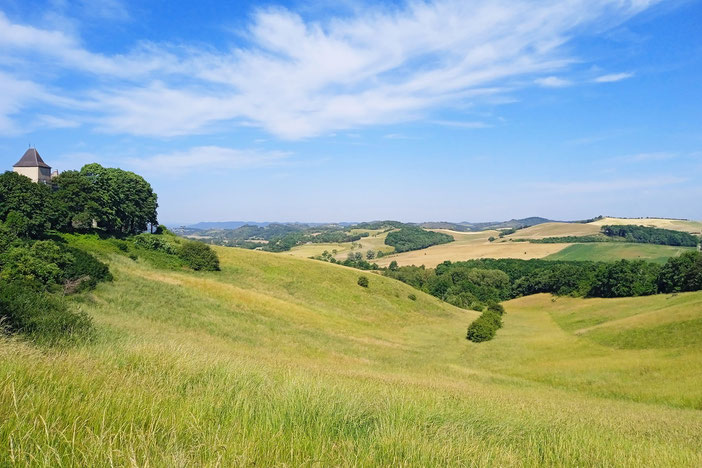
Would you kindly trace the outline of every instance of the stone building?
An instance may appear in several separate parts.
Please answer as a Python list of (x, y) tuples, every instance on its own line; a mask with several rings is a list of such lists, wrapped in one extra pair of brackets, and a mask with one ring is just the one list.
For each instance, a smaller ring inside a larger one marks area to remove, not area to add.
[(51, 182), (52, 177), (58, 174), (57, 170), (52, 174), (50, 166), (45, 163), (35, 148), (29, 148), (17, 163), (13, 167), (14, 172), (29, 177), (34, 183), (43, 183), (47, 184)]

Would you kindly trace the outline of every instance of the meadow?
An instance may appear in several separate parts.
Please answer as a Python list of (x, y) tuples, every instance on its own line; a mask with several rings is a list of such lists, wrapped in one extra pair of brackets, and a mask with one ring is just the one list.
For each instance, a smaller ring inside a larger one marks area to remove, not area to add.
[(702, 221), (669, 219), (665, 218), (618, 218), (606, 217), (590, 223), (595, 226), (610, 225), (641, 225), (651, 227), (676, 230), (697, 234), (702, 234)]
[(661, 264), (665, 263), (670, 257), (676, 256), (687, 251), (693, 251), (696, 249), (689, 247), (679, 247), (651, 244), (629, 243), (599, 243), (573, 244), (555, 253), (544, 258), (550, 260), (591, 261), (609, 261), (618, 259), (637, 260), (644, 260)]
[[(540, 294), (507, 302), (503, 328), (492, 342), (477, 344), (465, 340), (465, 329), (478, 313), (453, 307), (392, 279), (336, 265), (277, 254), (218, 247), (222, 271), (205, 273), (159, 268), (144, 259), (131, 260), (100, 240), (80, 244), (109, 261), (115, 280), (72, 300), (72, 307), (91, 314), (98, 330), (92, 341), (70, 347), (42, 348), (17, 339), (0, 339), (0, 458), (3, 465), (64, 466), (255, 466), (700, 466), (702, 459), (702, 339), (694, 324), (702, 319), (702, 293), (611, 300), (558, 298)], [(690, 329), (676, 341), (668, 339), (674, 327)], [(362, 273), (370, 279), (368, 289), (355, 284)]]
[(335, 257), (338, 261), (346, 259), (348, 253), (360, 252), (365, 255), (368, 250), (372, 250), (377, 253), (379, 251), (386, 253), (392, 252), (394, 249), (384, 243), (388, 233), (383, 230), (352, 229), (350, 233), (355, 234), (368, 233), (369, 237), (364, 237), (355, 242), (335, 243), (309, 243), (294, 247), (289, 251), (282, 253), (300, 258), (308, 258), (322, 255), (325, 250), (330, 253), (334, 250), (338, 251)]
[[(432, 229), (454, 236), (455, 242), (430, 247), (425, 249), (390, 255), (376, 261), (380, 267), (386, 267), (394, 260), (401, 266), (414, 265), (432, 268), (446, 260), (457, 261), (485, 258), (512, 258), (525, 260), (539, 258), (558, 260), (581, 260), (604, 261), (620, 259), (640, 259), (663, 263), (672, 256), (678, 255), (687, 249), (658, 245), (623, 243), (612, 244), (600, 243), (574, 244), (570, 243), (532, 244), (526, 241), (550, 237), (589, 236), (599, 234), (602, 225), (644, 224), (649, 226), (695, 233), (702, 230), (702, 222), (661, 219), (640, 219), (604, 218), (591, 223), (573, 223), (553, 222), (545, 223), (518, 230), (512, 234), (499, 238), (500, 231), (459, 232), (442, 229)], [(488, 241), (490, 237), (496, 238), (493, 242)]]
[(424, 249), (389, 255), (375, 261), (381, 267), (388, 266), (392, 261), (396, 261), (399, 266), (414, 265), (424, 265), (430, 269), (447, 260), (458, 261), (482, 258), (514, 258), (523, 259), (542, 258), (565, 249), (572, 244), (533, 244), (526, 242), (511, 242), (501, 239), (491, 242), (487, 239), (499, 236), (499, 231), (460, 232), (438, 229), (436, 231), (452, 235), (456, 241), (450, 243), (433, 246)]

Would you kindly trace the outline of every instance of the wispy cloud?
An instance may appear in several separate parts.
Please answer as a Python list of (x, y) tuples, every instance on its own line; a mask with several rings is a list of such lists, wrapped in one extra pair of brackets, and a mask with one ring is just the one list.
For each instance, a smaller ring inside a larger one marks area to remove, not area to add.
[[(285, 8), (264, 8), (255, 12), (245, 30), (245, 44), (222, 48), (142, 42), (126, 53), (108, 55), (89, 50), (80, 38), (66, 31), (45, 29), (12, 21), (0, 11), (0, 64), (14, 64), (5, 71), (28, 69), (20, 65), (31, 62), (43, 75), (13, 76), (14, 81), (54, 91), (37, 95), (24, 91), (0, 105), (0, 130), (12, 131), (13, 119), (30, 100), (42, 99), (59, 108), (76, 112), (85, 121), (106, 132), (165, 137), (209, 132), (226, 126), (255, 125), (283, 139), (298, 139), (375, 124), (386, 124), (419, 119), (437, 107), (474, 103), (544, 75), (562, 70), (573, 61), (562, 46), (585, 27), (611, 27), (656, 2), (641, 0), (549, 0), (536, 3), (524, 0), (507, 3), (490, 1), (437, 0), (358, 10), (355, 15), (311, 21)], [(101, 0), (102, 15), (124, 16), (118, 1)], [(536, 82), (543, 86), (563, 86), (567, 81), (551, 75)], [(80, 77), (81, 89), (65, 87), (65, 76)], [(628, 77), (622, 74), (601, 76), (597, 81), (614, 81)]]
[(541, 86), (546, 87), (554, 87), (552, 88), (566, 87), (572, 85), (572, 81), (568, 80), (554, 76), (550, 76), (548, 77), (540, 78), (535, 80), (535, 83)]
[(236, 169), (269, 167), (283, 164), (292, 154), (288, 152), (278, 151), (263, 151), (255, 149), (238, 149), (216, 146), (197, 146), (185, 150), (159, 154), (143, 158), (129, 158), (124, 161), (130, 167), (149, 172), (156, 171), (169, 174), (176, 174), (188, 171), (198, 172), (204, 170), (208, 171), (226, 169)]
[(594, 82), (599, 83), (608, 83), (621, 81), (630, 78), (634, 76), (634, 73), (616, 73), (614, 74), (608, 74), (600, 76), (594, 79)]

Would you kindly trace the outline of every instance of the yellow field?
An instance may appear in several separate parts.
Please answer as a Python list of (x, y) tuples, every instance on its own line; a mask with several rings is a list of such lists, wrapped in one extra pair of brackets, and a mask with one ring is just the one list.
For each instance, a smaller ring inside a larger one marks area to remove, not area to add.
[(590, 224), (595, 226), (610, 225), (637, 225), (682, 231), (697, 234), (702, 233), (702, 221), (690, 221), (667, 219), (658, 219), (654, 218), (648, 219), (644, 219), (610, 218), (604, 218), (591, 223)]
[(539, 239), (548, 237), (581, 236), (594, 235), (600, 233), (600, 226), (592, 224), (568, 223), (562, 223), (554, 222), (552, 223), (545, 223), (518, 230), (517, 232), (504, 238), (527, 239)]
[(370, 237), (364, 237), (354, 243), (310, 243), (294, 247), (289, 251), (281, 253), (300, 258), (307, 258), (321, 255), (325, 250), (331, 253), (336, 249), (337, 251), (336, 258), (340, 260), (344, 260), (349, 252), (360, 252), (364, 254), (369, 250), (378, 251), (389, 252), (393, 251), (393, 247), (383, 244), (388, 233), (381, 230), (351, 230), (354, 234), (359, 233), (368, 232)]
[(460, 261), (483, 258), (513, 258), (524, 259), (541, 258), (556, 253), (572, 244), (533, 244), (526, 242), (511, 242), (500, 240), (489, 242), (488, 237), (498, 237), (499, 231), (485, 231), (470, 233), (457, 232), (448, 230), (434, 230), (452, 235), (456, 241), (450, 243), (434, 246), (424, 249), (386, 256), (375, 261), (380, 267), (389, 265), (391, 261), (396, 261), (399, 266), (414, 265), (423, 265), (427, 267), (433, 267), (447, 260), (454, 261)]

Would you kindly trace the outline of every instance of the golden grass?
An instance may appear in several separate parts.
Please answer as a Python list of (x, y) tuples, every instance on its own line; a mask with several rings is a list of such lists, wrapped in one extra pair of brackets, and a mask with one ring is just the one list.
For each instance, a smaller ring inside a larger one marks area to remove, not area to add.
[(501, 239), (491, 242), (487, 241), (489, 237), (497, 237), (498, 231), (484, 231), (472, 233), (462, 233), (446, 230), (435, 230), (452, 235), (456, 241), (450, 243), (434, 246), (424, 249), (386, 256), (375, 261), (380, 266), (386, 266), (395, 260), (400, 266), (411, 265), (422, 265), (432, 268), (447, 260), (460, 261), (483, 258), (514, 258), (523, 259), (542, 258), (560, 251), (572, 244), (533, 244), (526, 242), (511, 242)]
[(548, 237), (579, 236), (597, 235), (600, 231), (600, 227), (593, 224), (569, 223), (564, 223), (552, 222), (550, 223), (544, 223), (519, 230), (506, 238), (525, 239), (540, 239)]
[(289, 251), (281, 253), (284, 255), (288, 255), (300, 258), (308, 258), (321, 255), (326, 250), (331, 254), (333, 250), (337, 250), (336, 259), (345, 260), (349, 252), (360, 252), (365, 255), (368, 250), (372, 250), (377, 253), (378, 251), (387, 252), (392, 252), (394, 249), (384, 243), (388, 233), (381, 230), (371, 230), (357, 229), (350, 231), (354, 234), (368, 232), (370, 236), (362, 238), (354, 243), (349, 242), (345, 243), (310, 243), (294, 247)]
[(589, 223), (595, 226), (610, 225), (641, 225), (645, 226), (683, 231), (698, 234), (702, 234), (702, 221), (690, 221), (669, 219), (659, 218), (661, 219), (653, 218), (640, 219), (632, 218), (613, 218), (609, 217)]
[[(12, 466), (650, 466), (700, 466), (702, 462), (702, 349), (694, 339), (672, 347), (650, 347), (624, 350), (617, 336), (596, 335), (603, 329), (622, 334), (698, 318), (702, 293), (615, 300), (584, 300), (540, 295), (506, 302), (505, 326), (491, 343), (475, 344), (464, 340), (465, 328), (478, 314), (453, 307), (394, 280), (340, 266), (268, 253), (218, 247), (223, 272), (164, 271), (120, 256), (109, 257), (116, 278), (73, 304), (93, 316), (98, 329), (97, 341), (68, 349), (40, 349), (13, 339), (0, 339), (0, 464)], [(369, 289), (355, 285), (360, 273), (370, 277)], [(599, 331), (574, 332), (601, 323)]]

